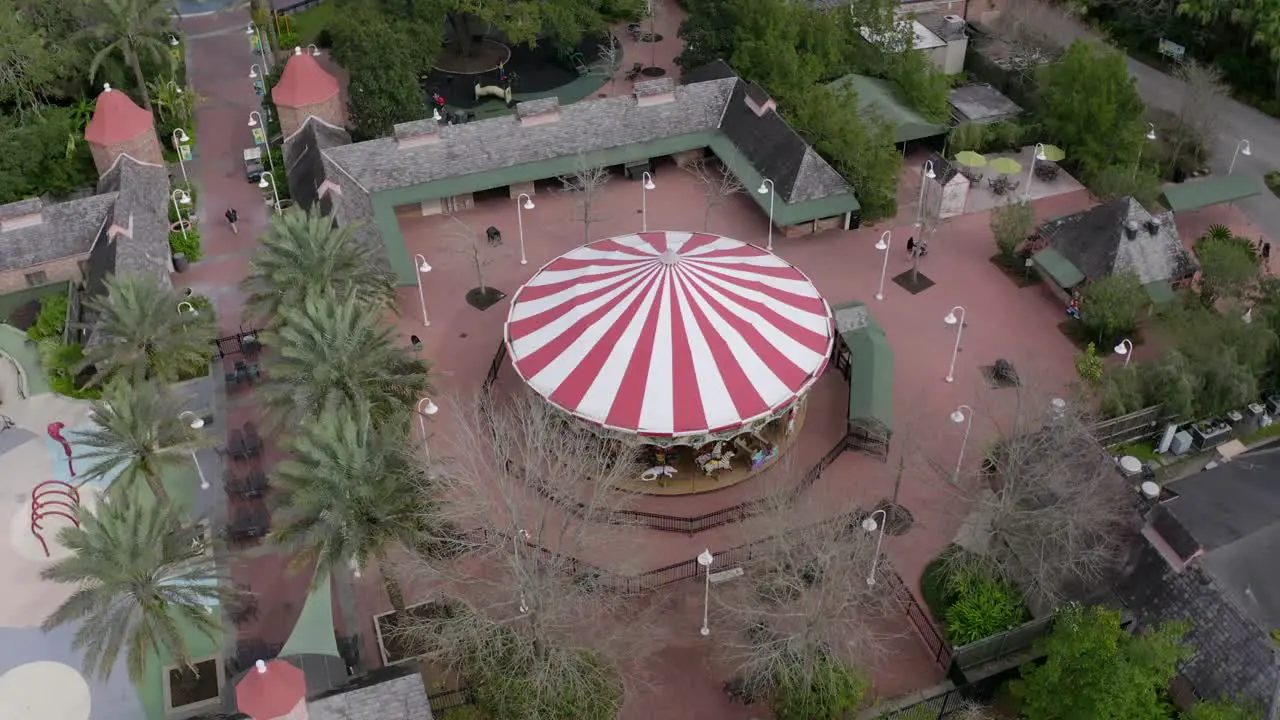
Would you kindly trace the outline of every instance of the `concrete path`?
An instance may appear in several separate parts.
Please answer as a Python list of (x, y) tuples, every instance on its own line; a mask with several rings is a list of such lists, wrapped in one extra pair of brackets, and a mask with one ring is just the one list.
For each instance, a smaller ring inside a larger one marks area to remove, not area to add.
[[(1242, 139), (1249, 139), (1252, 147), (1252, 156), (1239, 156), (1234, 170), (1262, 176), (1267, 170), (1280, 169), (1280, 121), (1235, 100), (1227, 99), (1222, 101), (1222, 110), (1218, 123), (1218, 133), (1209, 144), (1212, 157), (1211, 166), (1214, 172), (1225, 174), (1232, 161), (1238, 142)], [(1184, 83), (1156, 69), (1130, 58), (1128, 62), (1130, 71), (1137, 81), (1139, 92), (1148, 105), (1170, 111), (1177, 111), (1183, 97)], [(1236, 203), (1268, 238), (1280, 238), (1280, 199), (1265, 189), (1260, 196)]]

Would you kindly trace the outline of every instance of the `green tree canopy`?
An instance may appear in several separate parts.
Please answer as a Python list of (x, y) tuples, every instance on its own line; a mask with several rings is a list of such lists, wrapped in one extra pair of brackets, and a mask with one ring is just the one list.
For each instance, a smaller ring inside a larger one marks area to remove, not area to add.
[(108, 678), (121, 653), (134, 684), (144, 682), (147, 662), (155, 653), (166, 652), (180, 668), (191, 665), (188, 629), (212, 638), (221, 628), (219, 615), (207, 609), (232, 597), (220, 582), (202, 525), (190, 524), (158, 504), (135, 503), (117, 495), (104, 495), (92, 512), (82, 507), (76, 511), (80, 526), (62, 528), (57, 539), (73, 554), (42, 571), (43, 579), (75, 587), (74, 593), (45, 619), (41, 629), (48, 631), (74, 623), (73, 649), (83, 650), (85, 670), (104, 680)]
[(43, 107), (38, 118), (29, 117), (25, 123), (19, 123), (16, 118), (0, 114), (0, 205), (36, 196), (66, 197), (76, 191), (93, 187), (97, 180), (97, 173), (87, 144), (78, 141), (68, 153), (68, 139), (79, 134), (70, 109), (59, 107)]
[(349, 111), (358, 136), (365, 139), (388, 136), (395, 124), (427, 117), (426, 98), (417, 76), (428, 69), (443, 40), (440, 25), (389, 17), (372, 0), (357, 0), (343, 4), (343, 10), (329, 29), (333, 56), (350, 74)]
[(92, 428), (83, 434), (79, 443), (87, 448), (78, 459), (89, 463), (79, 479), (83, 482), (103, 481), (113, 477), (112, 484), (131, 494), (139, 481), (145, 482), (160, 505), (169, 506), (171, 502), (163, 484), (164, 474), (191, 461), (191, 453), (210, 444), (182, 419), (183, 404), (153, 383), (145, 382), (138, 384), (117, 380), (108, 385), (101, 401), (94, 403)]
[(248, 293), (246, 307), (254, 317), (269, 323), (274, 321), (282, 307), (296, 307), (307, 297), (327, 292), (339, 295), (353, 294), (373, 312), (396, 309), (395, 281), (382, 267), (382, 259), (355, 238), (356, 224), (335, 225), (333, 218), (322, 213), (316, 205), (307, 211), (295, 206), (271, 218), (271, 224), (252, 259), (249, 273), (242, 286)]
[(1196, 241), (1194, 248), (1202, 269), (1200, 281), (1201, 297), (1207, 305), (1224, 298), (1238, 300), (1250, 294), (1255, 281), (1261, 273), (1261, 265), (1253, 244), (1246, 238), (1235, 236), (1228, 231), (1222, 234), (1208, 234)]
[(1019, 247), (1028, 237), (1035, 228), (1035, 212), (1030, 203), (1023, 201), (1011, 200), (992, 211), (989, 222), (991, 231), (1001, 256), (1007, 262), (1012, 262)]
[(142, 66), (142, 54), (159, 64), (167, 64), (171, 71), (176, 71), (176, 61), (170, 52), (167, 37), (171, 30), (170, 0), (89, 0), (90, 23), (83, 33), (100, 44), (88, 68), (88, 75), (94, 78), (108, 57), (118, 54), (126, 61), (134, 76), (135, 90), (141, 98), (143, 107), (150, 111), (151, 103)]
[(261, 390), (264, 403), (276, 420), (297, 421), (345, 406), (352, 408), (367, 407), (376, 424), (404, 422), (419, 400), (430, 390), (427, 362), (412, 358), (406, 348), (395, 340), (394, 330), (381, 324), (379, 314), (371, 311), (350, 292), (340, 296), (329, 293), (307, 297), (298, 306), (281, 308), (279, 327), (266, 333), (265, 344), (280, 351)]
[(1137, 327), (1143, 312), (1150, 303), (1146, 290), (1134, 272), (1119, 272), (1092, 282), (1084, 289), (1081, 306), (1081, 321), (1103, 343), (1115, 343), (1124, 335), (1132, 333)]
[(1124, 55), (1113, 49), (1097, 43), (1080, 40), (1075, 42), (1059, 60), (1040, 68), (1036, 98), (1036, 116), (1046, 140), (1060, 144), (1072, 159), (1088, 174), (1096, 173), (1111, 165), (1135, 163), (1146, 132), (1145, 108), (1128, 69)]
[(1168, 720), (1174, 712), (1166, 697), (1167, 685), (1177, 672), (1177, 663), (1193, 654), (1183, 643), (1185, 625), (1167, 624), (1139, 635), (1132, 635), (1121, 626), (1121, 612), (1098, 607), (1071, 605), (1059, 611), (1051, 634), (1039, 644), (1047, 656), (1043, 664), (1025, 666), (1021, 680), (1012, 685), (1013, 692), (1022, 702), (1022, 715), (1029, 720)]

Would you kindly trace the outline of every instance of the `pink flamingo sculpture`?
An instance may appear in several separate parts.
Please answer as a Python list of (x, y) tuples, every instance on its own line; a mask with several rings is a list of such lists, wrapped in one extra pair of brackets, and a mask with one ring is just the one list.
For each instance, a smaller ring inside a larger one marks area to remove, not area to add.
[(65, 424), (61, 422), (55, 422), (48, 425), (47, 431), (50, 437), (60, 443), (64, 450), (66, 455), (70, 474), (73, 478), (76, 476), (72, 459), (72, 449), (69, 443), (65, 438), (62, 433)]

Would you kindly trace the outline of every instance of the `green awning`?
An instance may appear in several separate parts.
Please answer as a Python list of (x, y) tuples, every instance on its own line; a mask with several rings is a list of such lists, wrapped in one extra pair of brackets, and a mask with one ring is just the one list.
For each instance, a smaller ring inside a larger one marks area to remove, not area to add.
[(943, 135), (948, 131), (948, 125), (930, 122), (902, 100), (894, 84), (884, 80), (856, 74), (850, 74), (829, 83), (828, 87), (833, 90), (849, 89), (857, 94), (861, 115), (877, 115), (889, 123), (894, 129), (894, 143), (900, 143)]
[(295, 626), (289, 636), (279, 654), (285, 656), (314, 654), (340, 657), (336, 641), (333, 612), (331, 575), (326, 572), (316, 576), (313, 580), (313, 584)]
[(1144, 287), (1152, 304), (1161, 305), (1175, 301), (1176, 296), (1170, 283), (1166, 280), (1161, 280), (1145, 284)]
[(881, 426), (885, 432), (893, 432), (893, 415), (894, 353), (881, 328), (863, 302), (854, 301), (833, 308), (840, 339), (849, 352), (849, 370), (850, 388), (848, 418), (850, 423), (871, 421)]
[(1036, 265), (1049, 275), (1058, 286), (1064, 289), (1071, 289), (1085, 280), (1085, 276), (1077, 267), (1054, 248), (1047, 248), (1035, 254), (1032, 258)]
[(1219, 204), (1232, 202), (1261, 194), (1261, 188), (1255, 176), (1238, 173), (1233, 173), (1222, 177), (1212, 177), (1169, 187), (1163, 193), (1167, 205), (1175, 212), (1191, 211)]

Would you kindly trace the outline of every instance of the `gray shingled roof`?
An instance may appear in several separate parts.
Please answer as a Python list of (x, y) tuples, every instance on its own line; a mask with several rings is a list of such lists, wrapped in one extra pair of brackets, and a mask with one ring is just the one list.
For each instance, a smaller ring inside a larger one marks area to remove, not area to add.
[(438, 142), (402, 148), (394, 138), (384, 138), (323, 150), (326, 157), (347, 172), (366, 192), (372, 193), (523, 164), (561, 158), (714, 129), (736, 82), (725, 80), (678, 87), (673, 102), (640, 106), (631, 95), (582, 102), (560, 107), (558, 121), (523, 126), (514, 115), (458, 125), (440, 125)]
[[(1041, 227), (1040, 233), (1052, 247), (1073, 263), (1086, 277), (1096, 280), (1121, 272), (1135, 272), (1143, 285), (1161, 281), (1175, 281), (1191, 275), (1197, 266), (1182, 244), (1172, 213), (1165, 212), (1152, 215), (1133, 197), (1125, 197), (1050, 222)], [(1126, 229), (1128, 222), (1137, 226), (1136, 236), (1129, 239)], [(1153, 234), (1147, 224), (1154, 219), (1159, 225)]]
[(116, 236), (115, 273), (153, 273), (160, 277), (163, 284), (170, 285), (170, 250), (168, 242), (169, 226), (168, 204), (170, 200), (170, 183), (167, 168), (140, 162), (126, 155), (121, 157), (100, 181), (98, 189), (116, 191), (116, 200), (112, 213), (111, 224), (130, 229), (130, 234)]
[(326, 176), (321, 149), (349, 144), (351, 140), (346, 131), (329, 125), (310, 115), (298, 131), (285, 139), (283, 145), (287, 180), (292, 198), (305, 210), (318, 200), (317, 191)]
[(307, 702), (309, 720), (431, 720), (433, 717), (421, 677), (417, 672), (373, 685), (355, 689)]
[(14, 270), (26, 268), (59, 259), (89, 253), (96, 236), (109, 217), (112, 204), (116, 199), (116, 192), (52, 204), (44, 204), (34, 199), (21, 201), (0, 207), (0, 217), (12, 217), (40, 211), (44, 219), (38, 224), (0, 232), (0, 270)]

